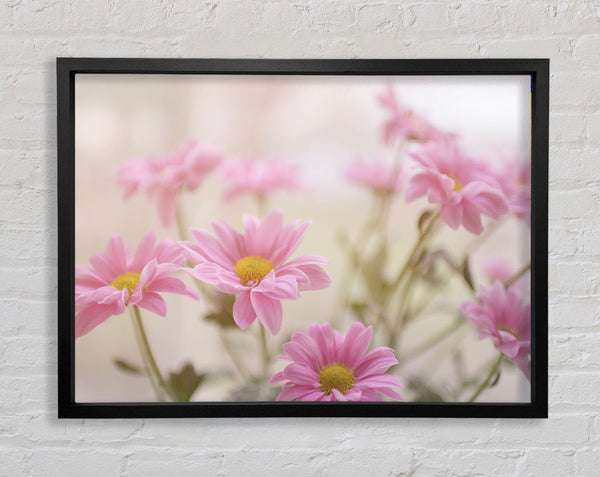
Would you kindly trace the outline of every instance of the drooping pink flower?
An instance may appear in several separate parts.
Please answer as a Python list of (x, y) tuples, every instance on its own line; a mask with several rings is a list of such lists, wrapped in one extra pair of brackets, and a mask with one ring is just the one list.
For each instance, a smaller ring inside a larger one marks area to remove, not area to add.
[(417, 164), (415, 174), (410, 178), (406, 193), (406, 200), (411, 201), (426, 195), (429, 202), (440, 204), (440, 215), (450, 227), (456, 230), (461, 225), (474, 234), (480, 234), (483, 229), (481, 214), (497, 219), (509, 211), (507, 201), (494, 173), (487, 165), (468, 156), (461, 151), (454, 137), (446, 136), (438, 140), (424, 144), (420, 150), (410, 154)]
[(178, 192), (183, 189), (194, 190), (199, 187), (205, 176), (218, 166), (223, 158), (222, 153), (213, 147), (200, 144), (196, 141), (192, 140), (177, 151), (161, 156), (132, 159), (119, 167), (117, 180), (118, 184), (124, 188), (126, 198), (137, 192), (144, 192), (152, 199), (157, 198), (161, 221), (166, 226), (170, 225), (176, 216), (176, 197)]
[(352, 182), (368, 187), (376, 194), (391, 194), (398, 190), (402, 184), (402, 171), (400, 167), (396, 167), (387, 164), (381, 161), (374, 161), (368, 162), (358, 159), (349, 165), (345, 171), (345, 177)]
[(467, 301), (460, 304), (459, 309), (462, 314), (479, 328), (478, 335), (479, 339), (491, 338), (498, 349), (512, 360), (517, 367), (530, 379), (531, 323), (530, 305), (523, 301), (514, 288), (505, 289), (504, 285), (499, 281), (495, 281), (491, 286), (482, 288), (477, 295), (480, 302)]
[(91, 256), (89, 260), (91, 266), (76, 265), (75, 297), (76, 301), (75, 333), (77, 338), (86, 334), (112, 316), (124, 313), (127, 307), (135, 305), (162, 316), (166, 315), (166, 304), (159, 292), (175, 293), (198, 299), (196, 292), (188, 287), (180, 280), (172, 276), (185, 258), (179, 246), (171, 240), (164, 240), (156, 245), (156, 233), (152, 230), (143, 237), (134, 253), (129, 252), (120, 234), (114, 235), (108, 242), (105, 253), (98, 253)]
[(519, 218), (525, 220), (529, 225), (531, 222), (531, 163), (528, 159), (526, 162), (515, 160), (507, 162), (503, 172), (499, 177), (499, 183), (507, 198), (510, 211)]
[(282, 324), (282, 299), (296, 300), (302, 291), (328, 288), (331, 282), (329, 275), (319, 266), (329, 264), (326, 258), (315, 255), (306, 255), (287, 261), (299, 245), (310, 223), (296, 220), (284, 225), (282, 209), (273, 209), (261, 220), (251, 215), (243, 215), (244, 235), (238, 232), (226, 222), (218, 220), (213, 221), (211, 226), (216, 238), (200, 228), (191, 230), (195, 243), (181, 242), (190, 260), (197, 265), (192, 269), (187, 269), (192, 276), (214, 286), (222, 292), (237, 295), (233, 308), (233, 316), (236, 323), (242, 330), (248, 328), (257, 318), (273, 336), (278, 333)]
[(443, 134), (427, 121), (421, 117), (415, 114), (412, 110), (404, 108), (398, 101), (395, 95), (393, 88), (389, 86), (384, 93), (378, 97), (379, 102), (387, 111), (389, 115), (383, 126), (382, 135), (385, 144), (391, 144), (396, 140), (401, 141), (410, 140), (420, 142), (425, 142), (436, 139)]
[(221, 169), (226, 188), (224, 195), (225, 199), (229, 200), (246, 193), (255, 194), (261, 196), (267, 196), (277, 190), (283, 189), (292, 190), (303, 189), (298, 166), (282, 160), (274, 159), (260, 161), (249, 157), (226, 163)]
[(345, 336), (333, 330), (329, 323), (310, 325), (307, 334), (297, 332), (292, 335), (291, 341), (283, 345), (284, 355), (280, 359), (292, 362), (270, 379), (269, 384), (284, 382), (284, 388), (277, 398), (278, 401), (296, 400), (301, 401), (382, 401), (384, 396), (399, 400), (403, 398), (393, 389), (403, 387), (395, 377), (384, 373), (392, 366), (398, 363), (391, 348), (379, 347), (367, 352), (372, 336), (372, 326), (365, 328), (361, 322), (354, 322)]

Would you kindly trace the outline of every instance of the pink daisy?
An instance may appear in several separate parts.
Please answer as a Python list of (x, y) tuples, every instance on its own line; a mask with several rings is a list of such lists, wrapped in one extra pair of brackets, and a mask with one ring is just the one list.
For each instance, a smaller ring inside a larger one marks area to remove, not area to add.
[(202, 145), (193, 140), (188, 143), (178, 150), (164, 156), (143, 158), (130, 160), (119, 168), (117, 181), (125, 190), (126, 198), (137, 192), (145, 192), (149, 198), (157, 197), (161, 221), (166, 226), (170, 225), (176, 216), (176, 196), (181, 189), (194, 190), (199, 187), (206, 175), (218, 166), (223, 157), (220, 151), (209, 146)]
[(372, 336), (372, 326), (365, 328), (361, 322), (354, 322), (345, 336), (332, 329), (329, 323), (311, 325), (307, 334), (297, 332), (292, 335), (291, 341), (282, 346), (286, 355), (279, 358), (291, 362), (285, 368), (270, 379), (269, 384), (284, 382), (284, 388), (277, 398), (278, 401), (292, 400), (305, 401), (382, 401), (384, 395), (401, 401), (401, 397), (393, 388), (402, 388), (401, 383), (394, 377), (385, 373), (392, 366), (398, 364), (392, 349), (385, 347), (379, 347), (367, 352)]
[(530, 379), (531, 323), (530, 305), (524, 302), (513, 287), (506, 289), (500, 281), (496, 281), (487, 288), (482, 288), (477, 295), (480, 302), (467, 301), (460, 304), (459, 310), (465, 317), (479, 327), (478, 335), (479, 339), (491, 338), (498, 349), (512, 360), (517, 367)]
[(310, 222), (299, 223), (298, 219), (283, 226), (283, 212), (279, 209), (273, 209), (261, 220), (252, 215), (244, 214), (244, 234), (239, 233), (226, 222), (218, 220), (213, 221), (211, 226), (216, 238), (204, 230), (192, 229), (191, 234), (197, 243), (181, 242), (193, 263), (198, 264), (192, 269), (187, 269), (192, 276), (216, 287), (223, 293), (238, 294), (233, 307), (233, 318), (241, 329), (247, 329), (257, 318), (273, 336), (279, 332), (282, 322), (282, 299), (296, 300), (302, 291), (328, 288), (331, 282), (329, 275), (319, 266), (329, 264), (325, 258), (317, 255), (306, 255), (287, 261), (299, 245)]
[(166, 304), (158, 292), (171, 292), (198, 299), (198, 295), (181, 281), (171, 276), (180, 266), (184, 259), (182, 251), (174, 241), (166, 240), (156, 244), (156, 233), (152, 231), (143, 237), (134, 253), (129, 252), (120, 235), (114, 235), (109, 241), (104, 254), (98, 253), (91, 256), (89, 260), (91, 267), (76, 265), (75, 295), (76, 301), (75, 333), (77, 338), (86, 334), (112, 316), (124, 313), (127, 307), (134, 305), (162, 316), (166, 315)]
[(395, 192), (401, 187), (402, 179), (402, 172), (400, 167), (395, 168), (381, 161), (365, 162), (359, 158), (347, 167), (345, 173), (345, 177), (349, 180), (360, 185), (363, 185), (371, 189), (375, 194), (390, 194)]
[(267, 196), (276, 190), (280, 189), (295, 190), (302, 189), (303, 185), (300, 179), (298, 166), (278, 159), (273, 159), (260, 161), (247, 157), (225, 164), (222, 168), (222, 174), (226, 184), (225, 199), (229, 200), (246, 193), (250, 193), (262, 196)]
[(407, 140), (411, 140), (419, 142), (425, 142), (436, 139), (443, 134), (427, 121), (415, 114), (412, 110), (406, 109), (399, 103), (395, 95), (391, 85), (386, 91), (378, 97), (379, 102), (390, 114), (383, 127), (383, 140), (385, 144), (390, 144), (395, 140), (403, 141)]
[(483, 229), (481, 213), (496, 219), (510, 211), (506, 199), (496, 179), (496, 175), (483, 163), (466, 156), (459, 148), (455, 138), (447, 136), (437, 141), (426, 143), (418, 152), (410, 153), (418, 165), (415, 174), (410, 178), (405, 200), (410, 201), (422, 196), (427, 196), (430, 203), (439, 203), (441, 216), (450, 227), (456, 230), (462, 224), (466, 229), (475, 234), (480, 234)]

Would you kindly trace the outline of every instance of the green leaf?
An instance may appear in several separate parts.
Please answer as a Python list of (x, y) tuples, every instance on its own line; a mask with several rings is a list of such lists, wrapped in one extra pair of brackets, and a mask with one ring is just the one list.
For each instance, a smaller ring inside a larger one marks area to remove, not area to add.
[(387, 245), (383, 242), (373, 257), (365, 261), (362, 270), (362, 274), (371, 297), (377, 302), (381, 301), (387, 289), (383, 273), (387, 258)]
[(464, 279), (467, 284), (471, 289), (471, 290), (475, 290), (475, 289), (470, 271), (470, 267), (469, 256), (465, 256), (462, 266), (462, 275)]
[(132, 374), (137, 374), (141, 375), (144, 374), (143, 369), (139, 367), (127, 362), (124, 360), (120, 358), (114, 358), (113, 362), (121, 371)]
[(434, 210), (426, 210), (426, 211), (422, 213), (418, 220), (418, 228), (421, 233), (422, 233), (429, 219), (433, 216), (434, 212)]
[(223, 328), (229, 328), (236, 327), (235, 321), (233, 319), (233, 304), (236, 296), (219, 292), (215, 292), (214, 301), (216, 303), (217, 309), (210, 312), (202, 317), (206, 320), (212, 322)]
[(197, 374), (192, 363), (186, 363), (179, 372), (171, 372), (167, 381), (168, 392), (175, 401), (188, 402), (193, 394), (206, 378), (206, 373)]

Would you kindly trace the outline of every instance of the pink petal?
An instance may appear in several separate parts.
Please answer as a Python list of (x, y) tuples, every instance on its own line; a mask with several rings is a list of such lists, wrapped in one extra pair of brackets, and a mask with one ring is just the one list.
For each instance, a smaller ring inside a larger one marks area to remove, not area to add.
[(483, 227), (481, 219), (480, 213), (474, 205), (468, 201), (463, 201), (463, 216), (462, 221), (465, 228), (474, 234), (479, 235), (483, 231)]
[(252, 289), (251, 296), (251, 302), (253, 307), (257, 314), (258, 318), (272, 336), (276, 335), (280, 330), (282, 323), (282, 309), (281, 302), (278, 300), (269, 298), (263, 294)]
[(232, 268), (235, 263), (231, 255), (224, 250), (216, 239), (207, 232), (200, 229), (190, 229), (191, 234), (196, 241), (198, 246), (193, 249), (198, 252), (208, 261), (219, 264), (222, 267), (226, 269)]
[(166, 316), (167, 310), (167, 306), (164, 300), (158, 293), (152, 292), (144, 292), (141, 299), (135, 304), (139, 307), (145, 309), (160, 316)]
[(154, 258), (153, 253), (155, 248), (156, 236), (156, 231), (150, 231), (143, 237), (138, 246), (133, 257), (132, 262), (130, 266), (131, 270), (138, 271), (138, 272), (142, 270), (145, 264), (146, 264)]
[(78, 313), (75, 318), (75, 337), (78, 338), (88, 333), (93, 329), (102, 323), (111, 316), (123, 313), (124, 308), (120, 308), (117, 304), (105, 305), (95, 304), (91, 304)]
[(354, 322), (345, 337), (340, 353), (341, 361), (348, 367), (352, 369), (364, 356), (367, 351), (372, 338), (373, 328), (370, 326), (366, 328), (359, 322)]
[(452, 205), (442, 204), (440, 210), (441, 215), (444, 220), (449, 226), (455, 230), (457, 230), (461, 224), (462, 220), (462, 207), (459, 205)]
[(303, 265), (296, 268), (304, 272), (308, 277), (310, 281), (308, 286), (303, 286), (300, 288), (302, 291), (307, 290), (319, 290), (328, 288), (331, 284), (331, 279), (327, 272), (317, 265)]
[(290, 363), (284, 370), (284, 375), (287, 379), (295, 384), (313, 386), (313, 388), (319, 388), (318, 374), (313, 370), (304, 365), (296, 363)]
[(243, 257), (248, 255), (245, 249), (243, 238), (243, 236), (227, 223), (221, 220), (215, 220), (211, 222), (211, 227), (221, 244), (222, 248), (228, 252), (228, 256), (232, 259), (232, 263), (236, 263)]
[(259, 224), (254, 240), (254, 245), (252, 250), (248, 250), (251, 254), (264, 257), (269, 257), (275, 252), (274, 247), (279, 234), (283, 226), (283, 211), (280, 209), (273, 209), (265, 216)]
[(233, 307), (233, 317), (236, 324), (243, 330), (247, 329), (254, 321), (257, 315), (252, 305), (250, 298), (250, 292), (246, 292), (240, 294), (235, 301)]
[(117, 234), (110, 238), (107, 244), (105, 258), (110, 261), (118, 275), (126, 273), (128, 268), (127, 257), (127, 251), (121, 235)]

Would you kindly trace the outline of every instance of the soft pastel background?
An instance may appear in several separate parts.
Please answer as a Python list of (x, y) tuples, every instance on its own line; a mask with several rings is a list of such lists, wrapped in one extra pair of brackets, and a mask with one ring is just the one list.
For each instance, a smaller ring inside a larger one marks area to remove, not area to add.
[[(221, 147), (229, 161), (246, 154), (260, 158), (279, 158), (299, 165), (307, 191), (275, 193), (269, 205), (283, 208), (287, 219), (313, 220), (297, 255), (310, 253), (328, 256), (333, 285), (329, 290), (303, 293), (298, 302), (285, 302), (282, 333), (269, 341), (274, 356), (282, 354), (280, 345), (293, 331), (305, 331), (312, 322), (340, 321), (338, 294), (346, 256), (337, 237), (342, 233), (354, 238), (371, 211), (372, 201), (369, 192), (343, 179), (344, 168), (358, 157), (393, 162), (393, 148), (382, 146), (380, 129), (387, 115), (376, 99), (392, 84), (400, 101), (442, 129), (462, 136), (466, 149), (497, 167), (517, 157), (528, 157), (530, 122), (530, 80), (529, 76), (437, 77), (307, 77), (77, 75), (76, 88), (76, 262), (84, 264), (92, 253), (103, 251), (108, 237), (120, 232), (128, 243), (136, 244), (149, 229), (158, 230), (161, 237), (178, 238), (175, 225), (165, 230), (158, 219), (156, 203), (139, 194), (126, 201), (116, 183), (117, 167), (133, 157), (166, 154), (192, 138)], [(149, 381), (123, 373), (111, 363), (118, 357), (136, 364), (141, 363), (128, 313), (112, 318), (76, 343), (76, 401), (152, 401), (154, 397)], [(231, 362), (224, 352), (215, 325), (199, 320), (203, 305), (175, 296), (167, 296), (169, 310), (166, 319), (143, 311), (151, 344), (163, 373), (178, 369), (188, 360), (201, 372), (226, 371)], [(474, 373), (496, 356), (491, 340), (481, 342), (475, 337), (476, 329), (469, 324), (435, 352), (396, 371), (402, 379), (414, 374), (441, 385), (456, 386), (451, 358), (457, 342), (462, 340), (466, 372)], [(223, 183), (219, 174), (212, 173), (201, 188), (183, 196), (182, 209), (189, 226), (207, 228), (212, 219), (222, 218), (240, 228), (243, 212), (258, 213), (251, 196), (227, 202), (222, 201)], [(472, 258), (472, 270), (479, 279), (478, 260), (494, 253), (503, 257), (517, 270), (529, 262), (529, 229), (518, 220), (510, 218)], [(393, 242), (390, 270), (398, 270), (416, 238), (416, 220), (427, 206), (425, 199), (407, 205), (401, 198), (391, 213), (390, 237)], [(407, 329), (407, 338), (401, 344), (402, 352), (447, 326), (454, 316), (442, 309), (470, 298), (459, 278), (451, 282), (428, 316)], [(512, 366), (506, 366), (499, 384), (481, 396), (480, 401), (529, 401), (529, 384)], [(256, 340), (247, 336), (257, 331), (255, 326), (245, 333), (234, 331), (229, 333), (240, 355), (257, 370), (261, 351), (255, 348)], [(463, 230), (455, 232), (447, 229), (439, 240), (458, 259), (475, 236)], [(221, 381), (203, 384), (192, 400), (224, 400), (234, 384)]]
[[(3, 474), (14, 476), (81, 476), (215, 475), (220, 476), (282, 474), (293, 476), (355, 474), (427, 477), (469, 475), (510, 476), (566, 475), (595, 476), (600, 465), (600, 307), (600, 227), (598, 222), (600, 174), (600, 14), (597, 1), (523, 0), (438, 1), (316, 0), (303, 1), (245, 0), (159, 2), (69, 1), (42, 0), (35, 2), (6, 1), (0, 5), (1, 68), (0, 175), (1, 188), (0, 277), (0, 460)], [(468, 419), (307, 419), (57, 420), (56, 331), (56, 98), (54, 57), (59, 56), (336, 58), (436, 58), (547, 57), (551, 58), (549, 320), (549, 420)]]

